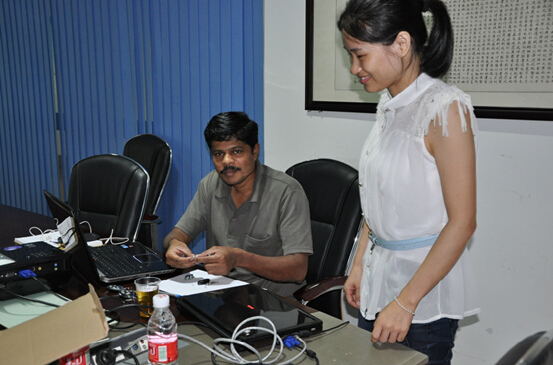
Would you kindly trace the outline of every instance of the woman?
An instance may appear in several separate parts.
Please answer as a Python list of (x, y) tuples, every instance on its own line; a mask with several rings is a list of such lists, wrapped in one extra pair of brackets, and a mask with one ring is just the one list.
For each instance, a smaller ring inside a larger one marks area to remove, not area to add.
[[(350, 0), (339, 20), (338, 26), (351, 61), (351, 71), (368, 92), (383, 92), (377, 108), (377, 121), (366, 141), (361, 154), (359, 172), (361, 200), (364, 216), (363, 234), (353, 267), (344, 288), (348, 302), (360, 310), (359, 326), (372, 332), (372, 342), (400, 342), (429, 356), (429, 364), (449, 364), (459, 319), (479, 312), (474, 278), (468, 260), (466, 246), (476, 227), (476, 122), (470, 98), (460, 90), (439, 80), (450, 68), (453, 49), (453, 36), (450, 20), (445, 5), (439, 0), (416, 1), (396, 0)], [(421, 14), (429, 10), (433, 17), (433, 25), (429, 35)]]

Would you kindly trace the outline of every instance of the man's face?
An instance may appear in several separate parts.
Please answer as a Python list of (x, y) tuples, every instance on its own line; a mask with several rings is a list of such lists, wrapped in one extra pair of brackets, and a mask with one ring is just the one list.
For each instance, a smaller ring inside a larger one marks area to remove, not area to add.
[(242, 187), (250, 183), (253, 184), (255, 177), (255, 163), (258, 157), (259, 149), (259, 144), (256, 144), (253, 153), (249, 145), (234, 138), (228, 141), (212, 141), (211, 153), (215, 168), (218, 173), (220, 178), (228, 185), (238, 188)]

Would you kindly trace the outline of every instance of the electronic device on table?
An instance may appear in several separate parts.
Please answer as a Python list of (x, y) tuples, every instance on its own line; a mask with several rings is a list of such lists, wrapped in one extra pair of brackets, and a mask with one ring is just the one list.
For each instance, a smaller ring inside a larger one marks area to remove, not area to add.
[[(76, 246), (70, 251), (77, 270), (92, 279), (101, 282), (108, 283), (121, 282), (145, 276), (152, 276), (170, 273), (176, 270), (167, 265), (160, 254), (138, 242), (134, 242), (116, 245), (108, 244), (98, 247), (89, 247), (79, 224), (75, 224), (75, 232), (77, 240)], [(43, 191), (52, 215), (61, 222), (71, 216), (76, 223), (76, 217), (71, 207), (48, 192)]]
[[(214, 292), (210, 292), (186, 296), (181, 296), (176, 299), (177, 308), (183, 315), (192, 314), (220, 335), (230, 339), (236, 327), (245, 319), (256, 316), (262, 316), (267, 318), (275, 325), (277, 334), (282, 337), (303, 331), (307, 331), (312, 334), (322, 331), (322, 321), (282, 298), (253, 284), (225, 289)], [(271, 344), (273, 340), (273, 334), (264, 331), (252, 330), (241, 335), (238, 340), (249, 344), (255, 347), (259, 347)], [(241, 327), (258, 326), (269, 328), (268, 323), (261, 320), (256, 320)]]
[[(65, 283), (70, 279), (72, 274), (71, 265), (71, 255), (44, 242), (35, 242), (22, 245), (14, 245), (0, 249), (0, 284), (5, 286), (5, 289), (20, 295), (27, 295), (39, 292), (44, 291), (44, 287), (33, 279), (20, 275), (24, 271), (28, 271), (33, 273), (42, 283), (53, 286)], [(4, 290), (0, 290), (0, 300), (12, 299), (14, 297)]]
[[(119, 365), (135, 365), (134, 359), (130, 355), (135, 356), (140, 364), (148, 364), (148, 351), (147, 332), (146, 328), (141, 328), (125, 333), (119, 336), (98, 341), (90, 345), (90, 350), (91, 360), (94, 365), (101, 365), (100, 356), (102, 355), (102, 351), (106, 351), (110, 349), (120, 351), (125, 351), (126, 354), (119, 353), (114, 364)], [(178, 349), (182, 348), (188, 345), (188, 342), (178, 339)]]

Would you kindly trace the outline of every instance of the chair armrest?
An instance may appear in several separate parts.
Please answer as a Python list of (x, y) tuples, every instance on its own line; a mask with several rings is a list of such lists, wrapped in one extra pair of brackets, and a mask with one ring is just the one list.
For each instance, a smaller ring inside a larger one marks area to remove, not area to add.
[(341, 290), (343, 287), (348, 276), (337, 276), (323, 279), (319, 281), (305, 286), (299, 289), (292, 295), (303, 304), (306, 305), (307, 303), (328, 292), (336, 290)]
[(156, 215), (144, 215), (142, 219), (141, 223), (146, 224), (159, 224), (161, 223), (161, 219)]

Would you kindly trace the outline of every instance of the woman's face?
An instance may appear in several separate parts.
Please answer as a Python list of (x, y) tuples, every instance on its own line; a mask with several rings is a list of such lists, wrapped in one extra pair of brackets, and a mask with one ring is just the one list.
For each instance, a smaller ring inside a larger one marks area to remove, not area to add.
[(357, 77), (367, 92), (379, 92), (386, 89), (394, 96), (403, 90), (408, 84), (404, 86), (402, 82), (403, 68), (401, 57), (396, 51), (396, 43), (388, 46), (360, 41), (342, 32), (342, 36), (344, 47), (349, 54), (351, 65), (350, 72)]

